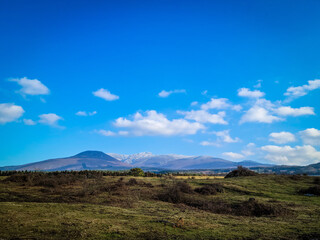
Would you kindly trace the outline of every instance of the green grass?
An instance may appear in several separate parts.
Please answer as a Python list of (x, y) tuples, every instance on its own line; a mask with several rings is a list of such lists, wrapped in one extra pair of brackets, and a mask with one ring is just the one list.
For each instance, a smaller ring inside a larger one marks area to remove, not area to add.
[[(218, 198), (230, 203), (238, 203), (253, 198), (263, 203), (274, 204), (281, 204), (293, 213), (288, 216), (265, 216), (259, 217), (239, 216), (228, 214), (220, 214), (191, 207), (182, 203), (175, 204), (158, 200), (156, 196), (165, 190), (163, 186), (169, 185), (178, 180), (171, 179), (149, 178), (137, 177), (138, 182), (151, 183), (154, 187), (148, 187), (142, 184), (130, 186), (125, 185), (116, 190), (106, 191), (93, 191), (97, 185), (102, 186), (115, 184), (120, 177), (105, 177), (101, 179), (92, 179), (70, 185), (65, 185), (54, 188), (26, 185), (20, 183), (0, 181), (0, 239), (198, 239), (311, 239), (309, 238), (320, 239), (320, 197), (309, 197), (296, 193), (302, 188), (307, 188), (314, 185), (312, 177), (301, 177), (297, 181), (287, 176), (278, 176), (271, 175), (267, 176), (244, 177), (226, 179), (216, 178), (184, 179), (194, 188), (213, 183), (222, 183), (226, 192), (215, 195), (205, 196), (194, 193), (187, 195), (196, 199), (214, 200)], [(127, 182), (132, 177), (124, 177), (123, 182)], [(175, 227), (174, 224), (181, 223), (183, 220), (182, 226)]]

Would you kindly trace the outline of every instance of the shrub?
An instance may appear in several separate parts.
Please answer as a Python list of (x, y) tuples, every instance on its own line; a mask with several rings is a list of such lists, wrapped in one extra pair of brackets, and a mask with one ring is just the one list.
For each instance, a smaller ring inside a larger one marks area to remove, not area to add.
[(159, 200), (174, 203), (178, 203), (182, 202), (183, 193), (191, 193), (193, 192), (191, 187), (188, 183), (180, 181), (176, 182), (174, 182), (171, 186), (167, 187), (163, 193), (157, 195)]
[(144, 176), (144, 171), (140, 168), (133, 168), (129, 170), (128, 175), (133, 176)]
[(297, 180), (295, 181), (303, 179), (303, 176), (295, 174), (294, 175), (290, 175), (289, 178), (293, 180)]
[(302, 189), (298, 192), (301, 194), (311, 194), (315, 195), (320, 196), (320, 185), (315, 186), (311, 187), (310, 187), (306, 189)]
[(255, 172), (241, 166), (238, 166), (238, 168), (228, 173), (225, 177), (226, 178), (238, 177), (245, 176), (255, 176), (259, 174)]
[(178, 189), (182, 192), (185, 193), (191, 193), (193, 191), (190, 185), (186, 182), (178, 181), (179, 182), (175, 182), (177, 183), (175, 184)]
[(167, 189), (166, 190), (164, 193), (158, 194), (158, 199), (162, 201), (174, 203), (180, 203), (182, 198), (182, 193), (180, 189), (175, 185)]
[(261, 203), (257, 201), (253, 198), (251, 198), (247, 201), (245, 201), (239, 204), (237, 204), (233, 205), (233, 211), (235, 215), (248, 216), (253, 216), (257, 217), (266, 216), (284, 216), (289, 214), (289, 211), (285, 208), (278, 204), (271, 204)]
[(205, 195), (215, 195), (215, 194), (224, 192), (224, 189), (222, 185), (220, 184), (209, 184), (202, 187), (198, 188), (197, 187), (194, 191), (200, 194)]
[(316, 184), (320, 184), (320, 177), (315, 177), (313, 183)]
[(137, 180), (134, 178), (130, 178), (128, 182), (127, 181), (127, 185), (131, 186), (136, 185), (138, 184)]

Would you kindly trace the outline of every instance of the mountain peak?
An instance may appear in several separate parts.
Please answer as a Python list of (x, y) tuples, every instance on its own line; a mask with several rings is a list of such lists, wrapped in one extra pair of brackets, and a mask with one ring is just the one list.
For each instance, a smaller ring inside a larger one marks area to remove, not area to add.
[(87, 150), (89, 151), (85, 151), (78, 154), (72, 157), (81, 158), (105, 158), (109, 156), (103, 152), (99, 151)]

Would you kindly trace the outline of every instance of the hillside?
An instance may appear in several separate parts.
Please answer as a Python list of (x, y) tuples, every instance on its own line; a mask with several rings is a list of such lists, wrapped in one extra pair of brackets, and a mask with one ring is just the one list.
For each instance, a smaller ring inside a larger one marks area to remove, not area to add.
[(51, 159), (43, 161), (22, 165), (5, 167), (0, 168), (0, 170), (39, 170), (52, 171), (73, 170), (96, 170), (101, 169), (99, 170), (105, 169), (112, 170), (127, 169), (132, 167), (131, 165), (120, 161), (102, 152), (98, 151), (86, 151), (70, 157), (62, 158)]
[(285, 240), (302, 239), (319, 239), (320, 200), (319, 196), (309, 196), (306, 191), (319, 186), (319, 178), (307, 176), (261, 175), (249, 177), (223, 178), (194, 176), (162, 177), (102, 176), (99, 172), (88, 171), (73, 173), (25, 173), (0, 177), (0, 239), (104, 239), (143, 239), (159, 240), (176, 239), (204, 240), (215, 239), (219, 240), (228, 239), (281, 239)]

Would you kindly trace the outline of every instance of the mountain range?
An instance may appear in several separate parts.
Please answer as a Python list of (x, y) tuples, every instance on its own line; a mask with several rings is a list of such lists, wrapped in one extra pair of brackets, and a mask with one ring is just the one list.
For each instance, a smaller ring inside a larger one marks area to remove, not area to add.
[(51, 171), (74, 170), (122, 170), (129, 169), (133, 167), (139, 167), (147, 170), (151, 169), (158, 170), (182, 170), (205, 169), (225, 169), (234, 168), (240, 165), (247, 167), (265, 167), (273, 165), (264, 164), (249, 160), (240, 162), (235, 162), (219, 158), (215, 158), (210, 156), (190, 156), (170, 154), (164, 155), (157, 155), (147, 152), (129, 155), (112, 153), (107, 154), (100, 151), (85, 151), (70, 157), (52, 159), (16, 166), (12, 166), (0, 167), (0, 170), (38, 170)]

